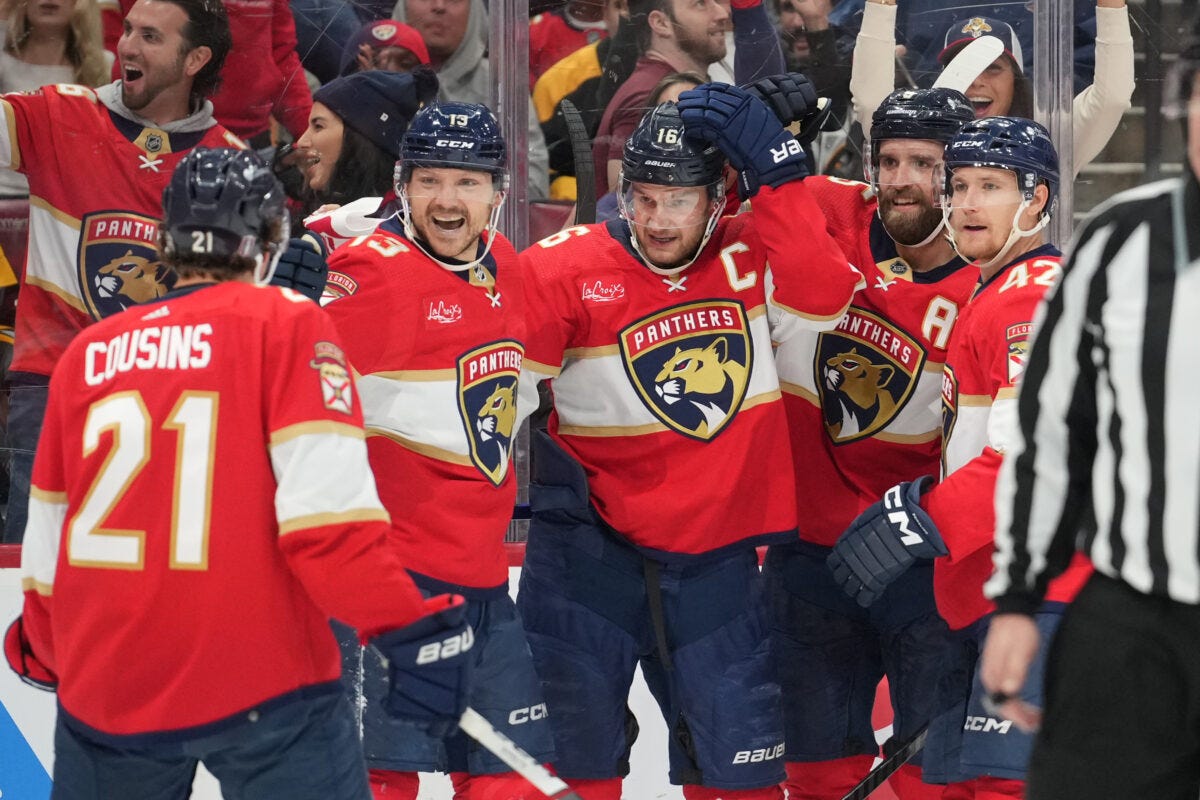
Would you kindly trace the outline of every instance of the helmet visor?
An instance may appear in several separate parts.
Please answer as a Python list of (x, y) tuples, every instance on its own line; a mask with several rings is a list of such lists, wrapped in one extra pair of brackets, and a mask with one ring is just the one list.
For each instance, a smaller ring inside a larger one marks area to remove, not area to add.
[(1026, 198), (1018, 187), (1015, 173), (1005, 169), (988, 167), (980, 169), (959, 170), (951, 173), (945, 183), (945, 188), (941, 202), (943, 207), (951, 211), (956, 209), (1019, 205)]
[(618, 203), (622, 217), (633, 225), (659, 230), (703, 227), (707, 224), (710, 210), (710, 200), (718, 197), (724, 186), (720, 181), (704, 186), (679, 187), (633, 182), (622, 176), (619, 182)]

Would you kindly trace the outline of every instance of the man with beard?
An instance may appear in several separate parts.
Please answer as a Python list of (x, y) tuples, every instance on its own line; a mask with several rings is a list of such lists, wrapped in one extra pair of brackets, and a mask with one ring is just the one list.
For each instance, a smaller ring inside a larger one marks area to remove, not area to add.
[[(724, 58), (726, 54), (725, 34), (732, 24), (730, 7), (719, 0), (644, 0), (630, 5), (635, 20), (642, 18), (641, 44), (643, 51), (631, 74), (613, 96), (606, 109), (594, 138), (593, 153), (597, 197), (603, 196), (615, 187), (621, 167), (625, 142), (646, 112), (650, 93), (661, 80), (672, 73), (692, 72), (706, 77), (710, 65)], [(762, 3), (739, 0), (737, 4), (748, 6)]]
[[(952, 327), (979, 274), (957, 257), (943, 234), (942, 212), (935, 204), (945, 143), (974, 115), (967, 97), (951, 89), (897, 90), (874, 114), (869, 154), (871, 186), (819, 175), (805, 181), (825, 213), (831, 235), (868, 280), (835, 330), (782, 342), (775, 352), (793, 447), (801, 542), (771, 546), (764, 564), (774, 612), (776, 655), (784, 691), (789, 797), (822, 800), (841, 798), (870, 770), (877, 751), (871, 717), (876, 685), (887, 675), (894, 714), (893, 742), (903, 743), (931, 719), (934, 670), (945, 657), (947, 629), (934, 607), (930, 564), (914, 567), (871, 609), (860, 608), (839, 589), (824, 562), (845, 527), (896, 482), (939, 473), (941, 367)], [(941, 789), (921, 784), (919, 766), (906, 764), (891, 781), (901, 800), (938, 797)]]
[(122, 78), (95, 90), (73, 85), (48, 86), (33, 94), (11, 94), (0, 97), (0, 165), (25, 174), (30, 184), (30, 246), (15, 324), (14, 358), (9, 373), (10, 399), (7, 440), (10, 456), (10, 487), (4, 541), (20, 543), (24, 531), (31, 468), (44, 412), (49, 376), (70, 340), (87, 325), (145, 299), (159, 298), (174, 285), (171, 271), (159, 263), (155, 248), (163, 191), (174, 169), (194, 146), (243, 148), (242, 143), (214, 120), (208, 96), (218, 88), (222, 66), (232, 44), (224, 6), (210, 0), (139, 0), (127, 13), (117, 51)]

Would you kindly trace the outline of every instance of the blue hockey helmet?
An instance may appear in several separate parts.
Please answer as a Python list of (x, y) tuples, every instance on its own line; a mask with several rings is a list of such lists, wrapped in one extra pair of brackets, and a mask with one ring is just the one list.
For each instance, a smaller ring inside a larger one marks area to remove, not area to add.
[(401, 140), (397, 179), (399, 184), (407, 183), (413, 167), (454, 168), (482, 171), (491, 174), (498, 185), (507, 182), (507, 151), (497, 118), (485, 105), (471, 103), (443, 102), (425, 106), (415, 116)]
[(191, 150), (177, 166), (163, 193), (163, 218), (160, 228), (160, 246), (165, 256), (204, 256), (253, 258), (263, 252), (279, 253), (288, 236), (288, 216), (286, 212), (284, 189), (267, 164), (254, 151), (225, 148), (213, 149), (198, 147)]
[(964, 167), (991, 167), (1009, 170), (1016, 173), (1020, 191), (1027, 200), (1032, 200), (1034, 190), (1038, 183), (1046, 183), (1049, 193), (1045, 213), (1050, 213), (1056, 200), (1060, 180), (1058, 156), (1048, 130), (1037, 122), (1018, 117), (990, 117), (968, 122), (947, 145), (944, 158), (946, 174), (946, 189), (948, 194), (953, 170)]
[(727, 158), (715, 145), (687, 138), (677, 105), (668, 101), (648, 111), (625, 143), (623, 154), (621, 176), (624, 181), (683, 187), (723, 185), (723, 173)]
[(891, 139), (911, 139), (936, 141), (946, 145), (966, 123), (975, 120), (974, 107), (962, 92), (946, 88), (896, 90), (887, 96), (873, 114), (870, 136), (870, 155), (868, 165), (873, 175), (878, 169), (880, 144)]

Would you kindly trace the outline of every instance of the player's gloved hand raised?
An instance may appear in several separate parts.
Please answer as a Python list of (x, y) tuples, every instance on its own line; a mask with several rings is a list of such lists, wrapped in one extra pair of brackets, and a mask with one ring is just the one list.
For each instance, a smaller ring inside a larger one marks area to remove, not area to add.
[(776, 115), (762, 100), (741, 88), (721, 83), (709, 83), (681, 93), (678, 105), (687, 135), (696, 139), (713, 143), (722, 150), (739, 173), (739, 193), (743, 199), (754, 196), (763, 185), (774, 187), (808, 175), (806, 156), (801, 146), (785, 128)]
[(459, 595), (440, 595), (425, 601), (430, 613), (405, 627), (386, 632), (371, 639), (370, 644), (386, 659), (390, 680), (389, 692), (384, 701), (385, 710), (392, 716), (422, 725), (435, 739), (444, 737), (456, 731), (458, 722), (467, 706), (473, 654), (474, 634), (466, 620), (466, 601)]
[(803, 144), (813, 141), (828, 118), (833, 106), (828, 99), (819, 97), (815, 87), (803, 73), (791, 72), (763, 78), (745, 86), (746, 91), (762, 100), (775, 114), (785, 127), (798, 122), (799, 130), (795, 137)]
[(327, 257), (328, 251), (321, 237), (311, 232), (305, 232), (302, 236), (290, 239), (276, 267), (270, 284), (290, 288), (318, 302), (325, 287), (328, 271)]
[(7, 629), (4, 640), (5, 656), (10, 666), (24, 682), (36, 688), (52, 692), (56, 691), (58, 684), (58, 678), (50, 669), (41, 663), (33, 652), (24, 629), (23, 617), (18, 616)]
[(904, 573), (917, 559), (931, 559), (948, 553), (941, 536), (929, 515), (919, 504), (923, 488), (932, 480), (926, 476), (912, 482), (903, 482), (886, 491), (882, 500), (874, 504), (857, 517), (840, 537), (827, 559), (827, 564), (833, 572), (835, 582), (862, 607), (869, 607), (894, 580)]

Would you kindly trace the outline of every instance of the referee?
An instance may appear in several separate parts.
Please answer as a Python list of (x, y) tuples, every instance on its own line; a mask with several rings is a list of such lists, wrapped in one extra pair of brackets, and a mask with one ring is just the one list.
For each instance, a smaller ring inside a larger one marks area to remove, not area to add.
[[(1006, 454), (998, 485), (995, 571), (984, 591), (998, 606), (982, 657), (981, 679), (999, 711), (1024, 727), (1040, 727), (1028, 775), (1027, 800), (1170, 800), (1200, 797), (1200, 181), (1200, 16), (1179, 61), (1177, 101), (1185, 108), (1188, 169), (1182, 179), (1160, 182), (1117, 195), (1085, 221), (1070, 251), (1059, 287), (1049, 295), (1020, 389), (1018, 444)], [(1016, 700), (1038, 642), (1032, 616), (1050, 579), (1062, 571), (1077, 548), (1093, 560), (1097, 572), (1068, 610), (1048, 656), (1045, 714)]]

